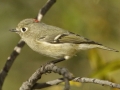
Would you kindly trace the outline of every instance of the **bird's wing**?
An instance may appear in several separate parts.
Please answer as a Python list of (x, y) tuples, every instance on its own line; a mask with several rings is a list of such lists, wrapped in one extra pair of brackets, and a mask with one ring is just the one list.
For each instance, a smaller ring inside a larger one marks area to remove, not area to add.
[(99, 44), (100, 46), (100, 44), (90, 40), (79, 35), (69, 32), (70, 33), (64, 33), (54, 36), (54, 38), (49, 42), (52, 43), (57, 43), (55, 44), (60, 43), (69, 43), (80, 44), (84, 43), (82, 44), (88, 44), (86, 43), (91, 44)]
[(93, 44), (97, 44), (97, 43), (81, 36), (68, 31), (66, 31), (60, 28), (54, 26), (43, 24), (45, 23), (41, 23), (39, 27), (40, 29), (41, 27), (41, 30), (39, 34), (38, 32), (37, 39), (38, 42), (43, 41), (50, 43), (55, 43), (53, 44), (62, 43), (72, 43), (76, 44), (85, 43)]
[(66, 33), (56, 34), (43, 37), (40, 41), (40, 39), (36, 41), (40, 42), (42, 40), (52, 44), (68, 43), (77, 44), (79, 44), (81, 49), (81, 44), (83, 49), (84, 47), (85, 49), (88, 48), (88, 49), (93, 48), (99, 48), (112, 51), (118, 52), (119, 51), (105, 46), (103, 46), (103, 45), (96, 42), (90, 40), (79, 35), (73, 34), (75, 33), (68, 32)]

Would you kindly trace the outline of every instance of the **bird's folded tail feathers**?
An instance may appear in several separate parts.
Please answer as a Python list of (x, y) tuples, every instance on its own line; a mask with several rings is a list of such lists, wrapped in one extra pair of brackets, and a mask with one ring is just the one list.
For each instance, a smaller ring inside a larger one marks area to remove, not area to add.
[(117, 52), (120, 52), (118, 50), (111, 48), (101, 45), (97, 45), (99, 46), (96, 48), (100, 48), (106, 50)]
[(79, 45), (79, 49), (82, 50), (90, 49), (94, 48), (98, 48), (111, 51), (118, 52), (120, 51), (107, 47), (102, 45), (103, 44), (93, 43), (95, 44), (89, 43), (82, 43), (80, 44)]

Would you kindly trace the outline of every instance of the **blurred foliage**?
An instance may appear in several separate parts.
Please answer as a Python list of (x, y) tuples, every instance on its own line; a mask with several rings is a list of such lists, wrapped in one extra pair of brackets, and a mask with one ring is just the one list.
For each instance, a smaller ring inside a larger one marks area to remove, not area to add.
[[(49, 24), (60, 27), (73, 32), (79, 34), (92, 40), (97, 41), (104, 44), (105, 45), (120, 50), (120, 46), (119, 48), (120, 42), (120, 17), (119, 19), (120, 13), (120, 0), (66, 0), (58, 0), (55, 4), (48, 12), (45, 16), (42, 21), (48, 24)], [(116, 82), (116, 83), (120, 83), (120, 68), (119, 70), (120, 64), (120, 57), (119, 53), (112, 52), (103, 50), (93, 49), (94, 50), (82, 51), (70, 60), (58, 64), (58, 66), (68, 68), (75, 76), (96, 78), (105, 79)], [(39, 9), (45, 4), (47, 0), (1, 0), (0, 3), (0, 55), (1, 53), (0, 62), (0, 68), (2, 68), (7, 58), (10, 54), (20, 38), (18, 35), (10, 32), (8, 30), (12, 28), (15, 28), (18, 23), (23, 19), (28, 18), (32, 18), (36, 17), (37, 14)], [(33, 51), (26, 45), (22, 50), (21, 54), (19, 55), (17, 59), (14, 63), (5, 81), (4, 85), (3, 90), (17, 90), (25, 80), (27, 80), (31, 75), (38, 67), (44, 63), (48, 62), (48, 60), (52, 60), (51, 58), (40, 55), (37, 53)], [(92, 84), (85, 83), (81, 85), (80, 86), (80, 87), (73, 83), (71, 87), (71, 90), (111, 90), (111, 88), (109, 87)], [(51, 80), (60, 77), (59, 75), (54, 74), (51, 74), (47, 75), (43, 75), (42, 80), (41, 78), (40, 82), (43, 82)], [(64, 87), (61, 84), (59, 85), (44, 89), (45, 90), (60, 90)]]
[[(109, 79), (109, 74), (114, 72), (115, 71), (120, 69), (120, 59), (118, 59), (113, 61), (107, 62), (103, 62), (106, 60), (103, 61), (100, 57), (98, 53), (99, 52), (94, 51), (96, 50), (91, 50), (91, 51), (89, 55), (89, 59), (91, 64), (91, 68), (92, 66), (93, 70), (91, 70), (95, 72), (92, 72), (91, 78), (92, 77), (103, 79)], [(114, 79), (114, 76), (113, 77)]]

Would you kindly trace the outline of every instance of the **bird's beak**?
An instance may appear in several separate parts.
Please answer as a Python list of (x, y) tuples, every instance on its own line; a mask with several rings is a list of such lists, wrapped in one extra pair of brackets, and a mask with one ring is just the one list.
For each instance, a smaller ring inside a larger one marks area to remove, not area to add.
[(11, 32), (20, 32), (18, 30), (14, 29), (10, 29)]

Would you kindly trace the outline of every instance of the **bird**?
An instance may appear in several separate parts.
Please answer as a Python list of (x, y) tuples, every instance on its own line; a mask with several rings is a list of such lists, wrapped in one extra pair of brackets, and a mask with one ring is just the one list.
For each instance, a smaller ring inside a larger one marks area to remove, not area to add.
[(11, 29), (10, 31), (15, 32), (20, 36), (23, 41), (33, 50), (39, 53), (56, 59), (60, 59), (64, 58), (65, 60), (69, 59), (74, 56), (80, 51), (85, 50), (96, 48), (98, 48), (111, 51), (118, 52), (118, 50), (113, 49), (98, 43), (94, 41), (88, 39), (84, 37), (74, 33), (55, 26), (44, 24), (46, 23), (39, 22), (35, 19), (31, 18), (29, 18), (21, 21), (20, 22), (15, 29)]

